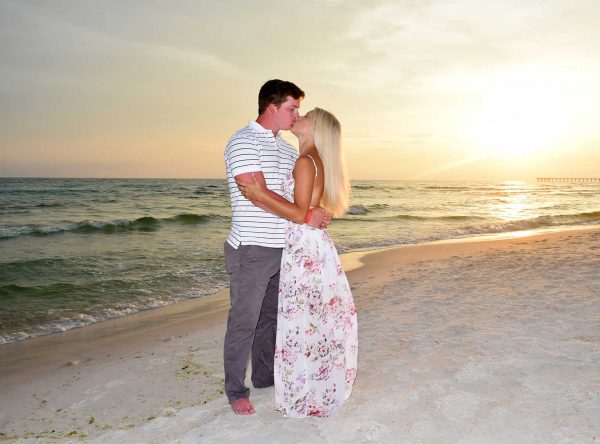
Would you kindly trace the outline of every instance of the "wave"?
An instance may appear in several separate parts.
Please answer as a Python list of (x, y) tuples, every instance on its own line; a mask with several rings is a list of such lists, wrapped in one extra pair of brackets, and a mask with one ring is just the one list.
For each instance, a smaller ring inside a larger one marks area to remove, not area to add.
[(395, 215), (390, 217), (386, 218), (386, 220), (404, 220), (427, 221), (460, 221), (477, 220), (481, 220), (485, 218), (475, 216), (457, 215), (435, 216), (425, 216), (403, 215)]
[(590, 188), (580, 188), (566, 187), (562, 185), (558, 187), (541, 186), (532, 184), (522, 184), (517, 186), (489, 185), (488, 186), (474, 185), (432, 185), (424, 186), (423, 189), (427, 191), (440, 192), (455, 192), (459, 194), (471, 193), (492, 196), (512, 196), (519, 195), (542, 196), (574, 196), (597, 195), (598, 191), (598, 185)]
[(48, 285), (32, 286), (24, 286), (15, 284), (11, 284), (0, 286), (0, 301), (6, 302), (8, 300), (18, 298), (25, 296), (39, 301), (55, 297), (61, 298), (66, 294), (74, 294), (82, 295), (90, 291), (84, 286), (62, 282), (60, 283), (53, 283)]
[(523, 194), (532, 195), (544, 194), (545, 190), (536, 189), (528, 187), (511, 188), (490, 186), (489, 187), (467, 186), (425, 186), (424, 189), (429, 191), (442, 192), (450, 192), (448, 193), (456, 192), (460, 194), (465, 194), (472, 193), (481, 195), (498, 196), (496, 195), (507, 196), (511, 196)]
[(178, 222), (184, 224), (198, 224), (208, 222), (211, 218), (211, 216), (205, 215), (199, 215), (189, 213), (191, 214), (181, 214), (165, 220), (168, 221), (173, 221)]
[(600, 211), (593, 212), (570, 214), (558, 215), (554, 216), (546, 215), (528, 219), (516, 220), (497, 223), (486, 224), (478, 226), (470, 226), (450, 231), (438, 239), (457, 238), (473, 235), (486, 234), (495, 234), (519, 231), (546, 229), (568, 226), (576, 226), (600, 224)]
[(359, 204), (350, 206), (346, 212), (346, 214), (351, 215), (364, 215), (368, 213), (369, 212), (365, 206), (366, 205)]
[(367, 206), (363, 204), (359, 204), (351, 205), (346, 212), (347, 215), (364, 215), (373, 211), (381, 210), (385, 210), (390, 208), (390, 204), (380, 203), (372, 204)]
[[(101, 310), (97, 313), (88, 313), (69, 310), (63, 310), (54, 312), (52, 318), (36, 322), (36, 319), (21, 320), (20, 325), (16, 326), (7, 331), (0, 331), (0, 345), (54, 333), (63, 332), (98, 322), (129, 315), (141, 311), (166, 305), (168, 303), (158, 303), (154, 304), (149, 304), (145, 307), (137, 307), (130, 304), (126, 304), (121, 308), (106, 308)], [(31, 326), (28, 322), (32, 322)]]
[(35, 205), (35, 207), (40, 208), (49, 208), (60, 207), (64, 207), (65, 205), (60, 203), (54, 202), (56, 203), (42, 203)]
[(409, 186), (395, 186), (391, 185), (387, 184), (352, 184), (351, 187), (352, 190), (374, 190), (386, 192), (404, 190), (412, 187)]
[[(33, 210), (36, 211), (55, 208), (68, 208), (70, 209), (75, 208), (88, 207), (88, 204), (81, 202), (75, 202), (71, 201), (67, 203), (53, 202), (49, 202), (22, 204), (14, 204), (8, 203), (2, 206), (2, 211), (9, 215), (13, 211)], [(115, 200), (89, 199), (87, 202), (102, 203), (115, 203), (119, 201)]]
[(175, 223), (187, 225), (202, 224), (217, 220), (229, 221), (229, 217), (217, 215), (201, 215), (189, 213), (185, 213), (168, 218), (157, 218), (150, 216), (141, 217), (133, 220), (96, 221), (88, 220), (79, 222), (67, 223), (56, 226), (50, 226), (30, 225), (11, 227), (0, 227), (0, 240), (12, 238), (25, 235), (40, 236), (44, 236), (67, 232), (87, 234), (94, 233), (102, 233), (107, 234), (138, 231), (141, 232), (150, 232), (157, 231), (164, 224)]
[[(399, 214), (381, 218), (341, 218), (340, 220), (368, 222), (380, 222), (397, 220), (416, 221), (426, 222), (427, 221), (464, 221), (485, 220), (486, 218), (476, 216), (458, 215), (432, 216), (423, 216), (404, 214)], [(352, 212), (348, 211), (347, 214), (354, 216), (355, 215), (366, 215), (370, 211), (360, 204)]]
[(431, 190), (448, 191), (468, 191), (473, 189), (472, 187), (464, 186), (441, 186), (434, 185), (430, 186), (426, 186), (423, 188)]
[(555, 216), (544, 216), (528, 219), (508, 221), (495, 224), (475, 225), (451, 230), (429, 236), (381, 239), (370, 241), (341, 244), (337, 245), (339, 253), (343, 253), (359, 249), (365, 249), (382, 248), (400, 245), (413, 244), (452, 239), (457, 239), (474, 236), (506, 233), (520, 231), (549, 229), (561, 227), (571, 227), (585, 225), (600, 225), (600, 211), (571, 214), (567, 214)]
[(228, 192), (228, 189), (227, 184), (207, 184), (199, 186), (198, 187), (194, 192), (194, 194), (198, 194), (200, 195), (218, 193), (224, 193)]
[(92, 202), (101, 203), (115, 203), (120, 202), (116, 199), (110, 198), (98, 198), (94, 199), (91, 199)]
[[(0, 268), (0, 283), (7, 282), (33, 282), (44, 282), (50, 276), (58, 275), (66, 271), (71, 271), (75, 263), (81, 264), (81, 258), (73, 259), (66, 258), (50, 257), (52, 258), (20, 259), (10, 260), (3, 262)], [(13, 287), (9, 285), (5, 286), (0, 286), (0, 296), (15, 292), (19, 292), (21, 287), (17, 286)]]
[(79, 296), (76, 301), (77, 308), (73, 307), (73, 303), (50, 309), (50, 305), (45, 309), (24, 317), (13, 316), (8, 323), (5, 319), (0, 318), (0, 345), (13, 342), (64, 331), (107, 320), (121, 317), (147, 310), (165, 306), (184, 300), (202, 297), (220, 290), (227, 286), (227, 282), (220, 282), (208, 286), (201, 290), (190, 290), (162, 296), (141, 288), (134, 290), (140, 293), (144, 293), (144, 297), (133, 300), (115, 303), (103, 306), (90, 303), (91, 299), (81, 294), (86, 291), (86, 287), (63, 283), (40, 287), (26, 287), (12, 284), (0, 287), (0, 300), (5, 306), (20, 301), (25, 297), (41, 301), (53, 298), (60, 299), (69, 291), (74, 292)]
[(513, 185), (495, 185), (491, 184), (487, 185), (476, 184), (470, 185), (434, 185), (424, 186), (423, 189), (449, 191), (474, 191), (491, 192), (495, 191), (512, 192), (528, 192), (551, 191), (557, 189), (552, 187), (540, 187), (539, 185), (523, 183), (525, 184)]
[(1, 286), (0, 289), (0, 298), (12, 296), (17, 296), (20, 294), (25, 293), (28, 289), (27, 287), (23, 287), (15, 284), (11, 284), (9, 285)]
[(379, 204), (373, 204), (368, 207), (370, 208), (379, 210), (380, 209), (386, 209), (390, 207), (390, 205), (388, 204), (383, 203), (381, 204), (377, 203)]
[(507, 231), (514, 231), (568, 225), (580, 225), (600, 223), (600, 210), (594, 212), (590, 212), (556, 215), (552, 216), (548, 215), (541, 216), (534, 218), (507, 222), (496, 225), (485, 226), (481, 228), (490, 232)]

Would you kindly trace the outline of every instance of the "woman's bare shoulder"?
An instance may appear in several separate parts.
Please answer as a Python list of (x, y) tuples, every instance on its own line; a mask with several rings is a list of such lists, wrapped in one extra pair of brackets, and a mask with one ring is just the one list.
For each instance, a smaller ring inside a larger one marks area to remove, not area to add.
[(300, 168), (303, 170), (308, 169), (311, 171), (314, 171), (316, 166), (314, 158), (308, 155), (302, 155), (298, 157), (298, 158), (295, 165), (295, 169)]

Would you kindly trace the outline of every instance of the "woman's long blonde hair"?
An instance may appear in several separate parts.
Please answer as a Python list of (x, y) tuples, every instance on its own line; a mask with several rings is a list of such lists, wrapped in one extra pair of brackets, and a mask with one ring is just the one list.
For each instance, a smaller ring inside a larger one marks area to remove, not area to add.
[(324, 169), (324, 188), (321, 202), (321, 206), (329, 211), (336, 216), (341, 216), (347, 211), (351, 189), (346, 170), (346, 167), (341, 144), (341, 126), (337, 118), (330, 113), (320, 108), (315, 108), (312, 112), (314, 118), (313, 123), (314, 139), (315, 145), (323, 163)]

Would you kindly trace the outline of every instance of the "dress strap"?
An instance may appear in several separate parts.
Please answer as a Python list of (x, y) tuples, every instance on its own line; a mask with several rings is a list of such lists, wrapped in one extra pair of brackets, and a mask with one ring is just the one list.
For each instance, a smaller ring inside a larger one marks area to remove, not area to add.
[(314, 165), (315, 169), (315, 178), (316, 178), (318, 174), (318, 170), (316, 162), (313, 157), (307, 154), (306, 154), (303, 156), (309, 157), (312, 161)]

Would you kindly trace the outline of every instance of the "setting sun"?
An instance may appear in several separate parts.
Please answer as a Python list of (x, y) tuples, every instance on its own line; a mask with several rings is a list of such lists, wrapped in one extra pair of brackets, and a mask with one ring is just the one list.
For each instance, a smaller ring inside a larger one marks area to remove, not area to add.
[(553, 148), (569, 131), (569, 105), (566, 94), (562, 91), (560, 82), (541, 81), (539, 76), (528, 74), (512, 74), (498, 80), (493, 87), (493, 92), (482, 101), (481, 107), (472, 122), (471, 136), (474, 146), (493, 156), (526, 157), (541, 150)]

